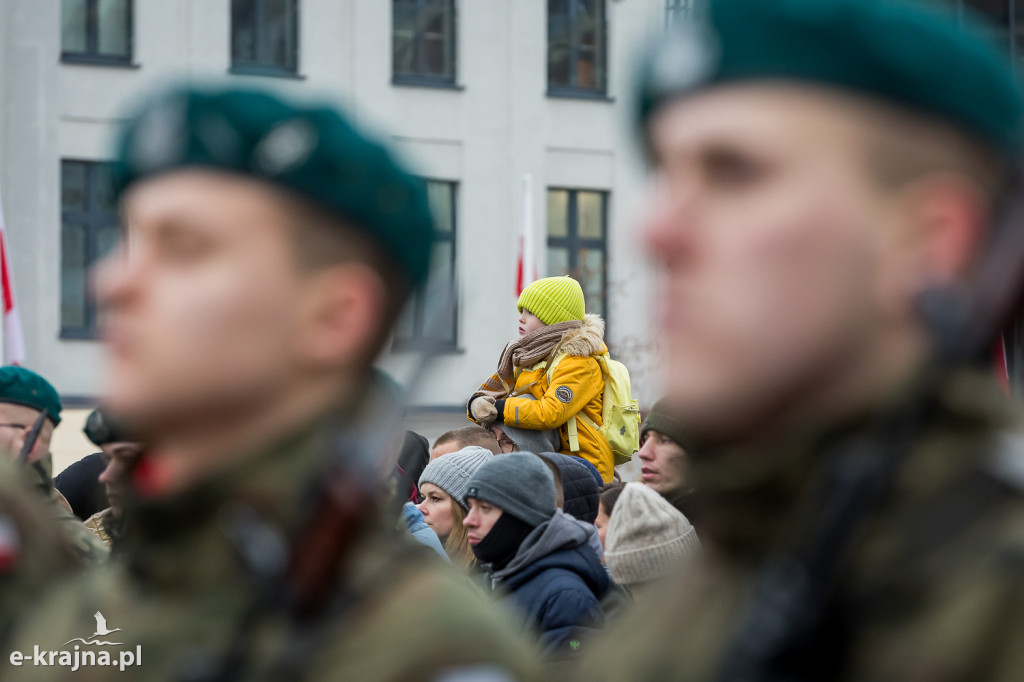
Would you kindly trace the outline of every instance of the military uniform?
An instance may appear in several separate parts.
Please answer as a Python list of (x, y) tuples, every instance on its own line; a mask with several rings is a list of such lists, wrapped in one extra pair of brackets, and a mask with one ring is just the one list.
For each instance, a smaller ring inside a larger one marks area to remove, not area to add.
[(61, 576), (70, 574), (80, 566), (80, 562), (58, 527), (49, 521), (49, 512), (35, 495), (26, 490), (20, 479), (20, 473), (7, 463), (0, 463), (0, 640), (4, 640), (9, 636), (17, 615), (34, 605), (53, 581)]
[[(945, 382), (936, 407), (898, 468), (891, 489), (865, 523), (862, 540), (843, 563), (837, 604), (841, 604), (853, 633), (840, 680), (1018, 680), (1024, 667), (1024, 442), (1018, 416), (989, 377), (959, 371)], [(618, 645), (589, 660), (578, 680), (713, 680), (747, 612), (760, 568), (791, 540), (794, 529), (807, 524), (806, 490), (825, 463), (819, 458), (822, 443), (857, 432), (843, 430), (793, 438), (772, 451), (699, 452), (692, 460), (692, 474), (702, 494), (704, 556), (648, 595), (654, 598), (609, 635)]]
[[(199, 464), (173, 459), (173, 441), (209, 428), (202, 420), (161, 423), (163, 386), (147, 385), (129, 400), (112, 388), (108, 408), (131, 411), (149, 399), (149, 423), (138, 434), (152, 449), (136, 463), (124, 512), (130, 522), (109, 566), (61, 586), (36, 607), (1, 663), (3, 679), (110, 679), (111, 669), (102, 662), (125, 663), (122, 678), (148, 680), (436, 680), (485, 674), (496, 681), (529, 675), (534, 652), (503, 617), (483, 603), (466, 578), (394, 528), (398, 509), (378, 508), (379, 490), (391, 467), (385, 454), (398, 405), (387, 404), (366, 376), (379, 331), (371, 321), (343, 325), (359, 346), (348, 350), (308, 315), (293, 317), (281, 301), (267, 302), (266, 315), (282, 315), (290, 335), (320, 338), (328, 359), (297, 342), (287, 353), (253, 342), (265, 355), (244, 373), (281, 361), (265, 378), (287, 390), (263, 389), (263, 413), (287, 414), (270, 434), (259, 418), (220, 430)], [(433, 226), (424, 185), (399, 166), (384, 147), (359, 133), (332, 107), (297, 106), (260, 91), (174, 88), (149, 101), (124, 129), (115, 166), (116, 183), (129, 205), (145, 204), (164, 174), (209, 169), (227, 192), (277, 189), (275, 206), (297, 199), (331, 230), (355, 231), (372, 244), (373, 255), (355, 259), (375, 272), (380, 283), (423, 284), (428, 272)], [(245, 298), (249, 276), (266, 268), (236, 268), (237, 263), (283, 262), (288, 270), (273, 275), (309, 298), (287, 303), (294, 309), (312, 301), (333, 319), (343, 306), (336, 281), (307, 275), (306, 256), (283, 252), (271, 233), (301, 240), (309, 233), (272, 213), (269, 226), (243, 242), (248, 220), (241, 220), (232, 246), (259, 242), (265, 249), (258, 258), (200, 259), (201, 268), (232, 281), (229, 305), (259, 308), (260, 298)], [(207, 353), (212, 363), (237, 352), (233, 335), (213, 324), (198, 349), (184, 332), (181, 346)], [(383, 302), (342, 281), (352, 300), (367, 303), (369, 317), (385, 317), (385, 303), (400, 304), (401, 285)], [(128, 230), (140, 250), (161, 240), (145, 228), (153, 223), (142, 217)], [(313, 272), (353, 273), (348, 252), (316, 266)], [(193, 187), (199, 217), (191, 229), (203, 234), (202, 208), (216, 215), (212, 198)], [(139, 367), (114, 351), (111, 373), (138, 377)], [(150, 250), (151, 258), (181, 275), (173, 249)], [(219, 399), (237, 412), (254, 413), (248, 396)], [(142, 326), (168, 312), (156, 296), (149, 314), (136, 319)], [(182, 467), (175, 485), (164, 478), (169, 461)], [(209, 380), (199, 371), (188, 378), (192, 394)], [(135, 283), (144, 288), (166, 281), (141, 274)], [(277, 376), (283, 366), (301, 375), (290, 384)], [(205, 291), (194, 289), (192, 306), (203, 307)], [(36, 651), (54, 653), (40, 666)], [(136, 308), (118, 309), (127, 319)], [(347, 252), (354, 236), (342, 238)], [(128, 187), (143, 179), (148, 187)], [(312, 380), (310, 366), (322, 373)]]
[[(99, 611), (108, 627), (121, 630), (101, 639), (119, 644), (79, 647), (99, 651), (141, 653), (141, 663), (126, 668), (127, 679), (164, 680), (238, 679), (434, 680), (457, 671), (489, 666), (499, 679), (518, 679), (529, 674), (534, 654), (466, 581), (431, 554), (382, 522), (370, 530), (344, 560), (338, 576), (339, 604), (329, 604), (323, 621), (294, 621), (272, 600), (253, 610), (268, 589), (287, 593), (281, 582), (268, 585), (252, 572), (244, 558), (246, 552), (273, 554), (291, 544), (303, 526), (312, 491), (322, 479), (329, 450), (329, 430), (321, 425), (284, 440), (226, 473), (176, 497), (145, 501), (130, 509), (133, 521), (124, 562), (114, 561), (105, 569), (64, 585), (36, 608), (7, 653), (73, 650), (75, 637), (91, 641)], [(27, 659), (20, 669), (4, 664), (3, 679), (109, 679), (110, 671), (101, 666), (37, 667)], [(250, 518), (270, 535), (246, 537), (234, 520)], [(230, 659), (237, 646), (240, 659)]]
[[(687, 450), (700, 511), (701, 556), (637, 600), (637, 608), (585, 660), (574, 680), (858, 680), (914, 682), (1020, 680), (1024, 674), (1024, 442), (1020, 416), (989, 375), (971, 367), (995, 322), (970, 306), (995, 290), (976, 284), (967, 264), (955, 274), (886, 297), (915, 308), (884, 331), (867, 327), (881, 338), (894, 327), (928, 341), (903, 355), (898, 372), (880, 370), (891, 357), (874, 355), (859, 367), (874, 380), (867, 389), (843, 384), (845, 366), (819, 372), (817, 382), (850, 390), (835, 409), (814, 411), (815, 385), (796, 398), (758, 384), (763, 409), (778, 409), (774, 423), (717, 422), (715, 435)], [(728, 106), (755, 105), (778, 83), (791, 113), (809, 93), (842, 92), (930, 122), (941, 121), (1009, 167), (1020, 150), (1021, 94), (1009, 68), (989, 46), (936, 11), (884, 0), (711, 0), (707, 25), (667, 39), (648, 60), (638, 110), (654, 157), (707, 149), (720, 138), (695, 133), (673, 147), (669, 126), (729, 118)], [(750, 117), (738, 116), (736, 125), (724, 127), (724, 156), (744, 159), (754, 146), (733, 139), (750, 132)], [(714, 190), (701, 194), (691, 182), (695, 203), (678, 202), (679, 214), (690, 218)], [(775, 198), (768, 179), (736, 197), (732, 210), (753, 195)], [(956, 307), (946, 288), (956, 285), (971, 315), (943, 316)], [(836, 224), (817, 214), (810, 238), (836, 232)], [(761, 231), (807, 214), (794, 211), (756, 225)], [(687, 243), (663, 237), (677, 224), (666, 218), (655, 236), (674, 246)], [(698, 394), (679, 391), (693, 414)], [(913, 219), (885, 225), (903, 235)], [(981, 219), (958, 225), (974, 231), (987, 227)], [(692, 233), (720, 226), (713, 221), (697, 222)], [(943, 306), (929, 309), (921, 292), (934, 296)], [(673, 288), (694, 272), (681, 265)], [(790, 138), (785, 150), (796, 155), (805, 150)], [(912, 179), (933, 179), (939, 172), (930, 168)], [(820, 287), (840, 286), (822, 271)], [(786, 155), (786, 170), (807, 168)], [(890, 183), (887, 202), (906, 186)], [(754, 277), (744, 282), (772, 286), (770, 279)], [(816, 115), (845, 116), (838, 106)], [(707, 97), (686, 103), (695, 92)]]
[(51, 469), (49, 454), (34, 466), (25, 470), (25, 474), (42, 496), (45, 505), (54, 524), (60, 529), (68, 547), (81, 565), (86, 566), (104, 562), (109, 556), (109, 546), (100, 539), (73, 514), (67, 501), (55, 487), (49, 473)]

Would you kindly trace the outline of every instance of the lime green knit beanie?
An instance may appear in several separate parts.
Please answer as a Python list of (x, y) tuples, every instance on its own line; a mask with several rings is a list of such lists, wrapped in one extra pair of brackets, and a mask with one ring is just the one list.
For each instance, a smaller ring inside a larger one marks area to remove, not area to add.
[(541, 279), (534, 282), (524, 289), (517, 303), (517, 309), (521, 313), (525, 307), (547, 325), (576, 320), (582, 320), (585, 314), (585, 304), (584, 295), (579, 283), (568, 275)]

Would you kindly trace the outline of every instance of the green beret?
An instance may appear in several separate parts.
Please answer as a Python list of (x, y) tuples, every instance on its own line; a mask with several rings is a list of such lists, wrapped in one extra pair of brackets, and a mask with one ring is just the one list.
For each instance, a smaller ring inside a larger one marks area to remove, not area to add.
[(710, 0), (706, 20), (685, 24), (647, 52), (642, 68), (638, 110), (640, 125), (645, 126), (651, 113), (662, 103), (715, 84), (754, 79), (790, 79), (833, 86), (879, 98), (946, 120), (1011, 155), (1021, 151), (1022, 95), (1007, 58), (991, 44), (982, 28), (970, 16), (961, 28), (952, 13), (914, 3), (891, 0)]
[(0, 367), (0, 403), (12, 403), (21, 405), (41, 411), (45, 409), (55, 426), (59, 424), (62, 405), (58, 394), (51, 384), (38, 374), (32, 371), (19, 366), (8, 365)]
[(183, 167), (204, 167), (247, 175), (292, 191), (340, 217), (374, 241), (396, 263), (412, 287), (422, 284), (428, 273), (434, 230), (424, 182), (403, 169), (382, 145), (354, 128), (338, 110), (330, 106), (298, 105), (263, 92), (238, 89), (205, 90), (187, 87), (168, 90), (144, 104), (123, 128), (117, 143), (114, 170), (115, 189), (119, 195), (134, 181)]

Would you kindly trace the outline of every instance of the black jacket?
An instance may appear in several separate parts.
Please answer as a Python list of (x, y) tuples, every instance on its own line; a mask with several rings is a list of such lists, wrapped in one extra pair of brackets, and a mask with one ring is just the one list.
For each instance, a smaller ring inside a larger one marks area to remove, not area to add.
[(542, 647), (550, 658), (564, 658), (578, 649), (581, 635), (603, 627), (604, 617), (600, 601), (609, 587), (609, 577), (589, 541), (593, 528), (566, 515), (559, 510), (551, 519), (537, 527), (526, 539), (508, 565), (491, 576), (496, 588), (505, 592), (500, 600), (512, 605), (524, 618), (523, 626), (539, 633)]

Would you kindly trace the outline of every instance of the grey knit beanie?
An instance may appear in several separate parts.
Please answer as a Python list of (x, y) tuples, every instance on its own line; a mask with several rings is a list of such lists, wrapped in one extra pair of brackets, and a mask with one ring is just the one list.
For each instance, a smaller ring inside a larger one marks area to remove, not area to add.
[(634, 585), (667, 576), (682, 559), (694, 555), (701, 547), (694, 528), (687, 518), (655, 491), (642, 483), (630, 483), (625, 486), (614, 507), (606, 535), (605, 563), (613, 580), (620, 585)]
[(465, 498), (474, 498), (495, 505), (505, 512), (534, 527), (550, 519), (555, 513), (555, 496), (554, 479), (546, 464), (537, 456), (531, 453), (517, 452), (494, 457), (474, 472), (469, 482)]
[(478, 446), (468, 446), (457, 451), (442, 456), (427, 464), (419, 479), (419, 485), (430, 483), (436, 485), (453, 498), (464, 508), (468, 509), (468, 504), (465, 499), (466, 488), (471, 476), (481, 465), (494, 458), (493, 452)]

